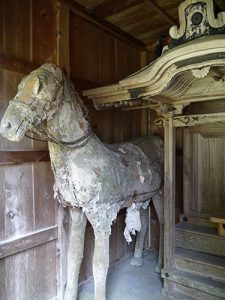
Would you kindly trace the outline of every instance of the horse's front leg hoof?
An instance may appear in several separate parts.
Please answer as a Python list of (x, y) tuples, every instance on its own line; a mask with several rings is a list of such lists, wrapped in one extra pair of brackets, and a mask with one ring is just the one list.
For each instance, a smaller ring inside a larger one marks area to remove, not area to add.
[(130, 265), (133, 266), (137, 267), (141, 267), (143, 263), (143, 258), (141, 257), (136, 257), (134, 256), (131, 260)]
[(157, 263), (154, 270), (156, 273), (161, 274), (161, 265), (160, 267), (158, 263)]
[(63, 300), (76, 300), (77, 298), (77, 293), (78, 292), (74, 291), (74, 289), (67, 288), (65, 292)]

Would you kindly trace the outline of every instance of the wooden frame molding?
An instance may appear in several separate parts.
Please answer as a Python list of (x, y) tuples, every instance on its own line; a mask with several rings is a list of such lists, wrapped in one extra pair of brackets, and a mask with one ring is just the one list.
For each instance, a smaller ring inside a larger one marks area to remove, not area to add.
[[(205, 37), (202, 41), (197, 39), (166, 52), (158, 59), (147, 67), (125, 78), (117, 83), (103, 87), (86, 90), (82, 94), (93, 100), (94, 104), (100, 109), (106, 109), (109, 107), (119, 107), (123, 108), (133, 106), (139, 106), (141, 101), (143, 105), (152, 104), (154, 100), (159, 103), (165, 103), (170, 104), (176, 108), (176, 106), (189, 105), (191, 102), (208, 101), (221, 98), (224, 87), (223, 74), (220, 82), (214, 75), (221, 67), (221, 65), (225, 65), (225, 44), (223, 34)], [(205, 84), (211, 87), (205, 96), (198, 86), (203, 86)], [(204, 73), (202, 68), (210, 69), (208, 74), (202, 78), (199, 74)], [(194, 70), (194, 74), (198, 73), (199, 78), (195, 77), (192, 72)], [(129, 91), (139, 91), (135, 94)], [(136, 105), (134, 100), (140, 100)], [(149, 99), (148, 103), (145, 99)]]
[(57, 225), (45, 229), (36, 231), (24, 236), (22, 236), (18, 238), (13, 239), (4, 241), (5, 242), (0, 243), (0, 258), (3, 258), (29, 249), (51, 241), (57, 239), (58, 233), (58, 229)]
[[(202, 125), (202, 124), (217, 123), (225, 122), (225, 114), (223, 111), (222, 113), (206, 114), (193, 115), (173, 116), (172, 119), (172, 124), (174, 128), (179, 127), (186, 127)], [(162, 117), (155, 119), (155, 124), (159, 127), (165, 127), (166, 125), (166, 119)]]
[(32, 162), (45, 162), (50, 161), (49, 152), (48, 150), (33, 150), (29, 151), (0, 151), (0, 165), (5, 164), (18, 164)]
[(4, 55), (0, 55), (0, 69), (17, 72), (25, 75), (37, 68), (34, 64), (23, 60), (12, 57), (11, 57)]

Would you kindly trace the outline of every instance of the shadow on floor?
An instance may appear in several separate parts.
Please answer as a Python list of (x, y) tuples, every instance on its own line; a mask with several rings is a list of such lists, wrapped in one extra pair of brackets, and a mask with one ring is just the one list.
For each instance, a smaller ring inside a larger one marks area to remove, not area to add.
[[(165, 300), (168, 298), (161, 296), (162, 282), (159, 274), (155, 273), (154, 270), (157, 260), (157, 252), (149, 250), (144, 252), (144, 263), (142, 267), (133, 267), (129, 264), (131, 257), (127, 258), (124, 260), (110, 267), (109, 270), (107, 280), (107, 300)], [(80, 286), (78, 300), (93, 300), (94, 287), (93, 286), (93, 279), (91, 279)]]

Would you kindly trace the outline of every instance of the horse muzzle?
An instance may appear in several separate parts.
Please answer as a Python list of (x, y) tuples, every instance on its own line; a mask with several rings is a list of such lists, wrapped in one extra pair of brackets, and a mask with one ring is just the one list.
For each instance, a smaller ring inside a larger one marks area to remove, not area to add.
[(0, 128), (0, 134), (4, 137), (11, 141), (20, 141), (24, 136), (26, 132), (28, 124), (27, 123), (27, 122), (20, 117), (19, 114), (12, 114), (12, 111), (9, 109), (7, 109), (1, 121)]

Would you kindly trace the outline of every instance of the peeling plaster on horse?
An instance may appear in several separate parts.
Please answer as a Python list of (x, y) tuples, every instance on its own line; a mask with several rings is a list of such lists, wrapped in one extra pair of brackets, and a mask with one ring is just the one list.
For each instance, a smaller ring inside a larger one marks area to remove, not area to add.
[[(18, 93), (10, 103), (1, 122), (0, 133), (11, 141), (20, 141), (24, 136), (27, 130), (38, 133), (43, 139), (48, 140), (52, 168), (55, 179), (54, 189), (55, 195), (63, 206), (70, 206), (70, 237), (68, 253), (67, 284), (64, 299), (69, 300), (76, 299), (78, 277), (81, 261), (83, 256), (84, 236), (87, 219), (89, 220), (93, 228), (95, 236), (95, 247), (93, 261), (93, 268), (95, 288), (94, 300), (104, 300), (106, 279), (109, 262), (109, 238), (112, 223), (116, 218), (120, 209), (127, 207), (125, 235), (127, 241), (131, 240), (130, 234), (139, 231), (137, 237), (134, 256), (130, 264), (136, 266), (142, 265), (142, 254), (145, 234), (147, 227), (147, 210), (150, 200), (153, 200), (159, 219), (161, 227), (159, 266), (160, 270), (162, 261), (162, 240), (163, 226), (162, 222), (163, 206), (162, 200), (163, 154), (163, 144), (161, 139), (155, 136), (135, 139), (131, 142), (112, 145), (103, 144), (92, 132), (85, 115), (83, 103), (74, 89), (58, 67), (52, 64), (45, 64), (38, 69), (32, 72), (22, 80), (18, 87)], [(44, 124), (43, 120), (47, 120), (47, 128)]]

